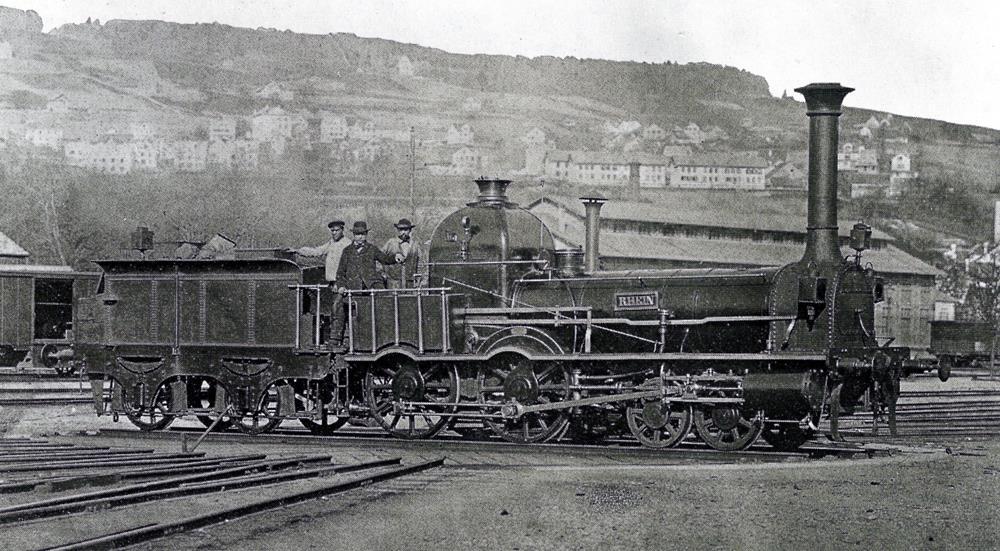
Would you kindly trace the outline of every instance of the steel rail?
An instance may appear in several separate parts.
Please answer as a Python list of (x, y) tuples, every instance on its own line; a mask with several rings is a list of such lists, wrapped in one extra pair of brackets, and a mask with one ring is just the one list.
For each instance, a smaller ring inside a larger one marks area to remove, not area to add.
[(312, 489), (254, 503), (230, 508), (165, 524), (147, 525), (56, 547), (50, 548), (50, 551), (111, 549), (123, 546), (155, 540), (174, 533), (183, 532), (247, 516), (253, 514), (356, 489), (374, 483), (392, 479), (414, 473), (441, 466), (444, 460), (437, 459), (431, 461), (405, 466)]
[(125, 504), (140, 501), (128, 501), (129, 496), (159, 496), (174, 497), (168, 492), (179, 491), (186, 491), (190, 488), (207, 488), (211, 486), (216, 488), (225, 483), (226, 488), (232, 488), (234, 479), (262, 472), (286, 469), (306, 464), (328, 462), (333, 458), (328, 455), (296, 457), (275, 461), (266, 461), (205, 473), (163, 479), (150, 482), (21, 504), (0, 508), (0, 523), (16, 522), (22, 520), (60, 515), (85, 510), (90, 507), (121, 505), (114, 499), (125, 499)]

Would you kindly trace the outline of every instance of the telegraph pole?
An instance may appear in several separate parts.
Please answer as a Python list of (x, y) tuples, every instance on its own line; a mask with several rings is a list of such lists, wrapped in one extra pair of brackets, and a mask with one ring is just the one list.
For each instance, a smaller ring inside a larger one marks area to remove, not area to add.
[(415, 194), (415, 141), (414, 128), (412, 125), (410, 129), (410, 194), (411, 218), (415, 219), (416, 215)]

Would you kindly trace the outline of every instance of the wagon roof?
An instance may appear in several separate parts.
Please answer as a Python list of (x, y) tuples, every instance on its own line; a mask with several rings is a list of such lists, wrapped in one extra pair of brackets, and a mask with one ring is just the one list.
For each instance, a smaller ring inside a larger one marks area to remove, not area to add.
[(229, 260), (207, 259), (158, 259), (152, 260), (130, 259), (109, 259), (93, 261), (107, 272), (119, 273), (132, 272), (144, 273), (172, 271), (176, 269), (185, 273), (204, 273), (213, 272), (217, 273), (264, 272), (286, 272), (290, 274), (298, 274), (307, 268), (292, 261), (281, 259), (251, 259)]
[(23, 264), (0, 264), (0, 276), (10, 275), (25, 276), (50, 276), (63, 278), (66, 277), (95, 277), (99, 276), (99, 272), (83, 272), (73, 270), (70, 266), (62, 265), (45, 265)]

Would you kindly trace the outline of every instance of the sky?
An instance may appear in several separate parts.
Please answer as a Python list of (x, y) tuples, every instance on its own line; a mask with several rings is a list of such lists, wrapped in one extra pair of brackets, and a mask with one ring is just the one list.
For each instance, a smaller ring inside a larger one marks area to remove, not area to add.
[(506, 0), (502, 1), (440, 0), (142, 0), (0, 0), (3, 6), (35, 10), (43, 19), (46, 31), (66, 23), (79, 23), (88, 19), (156, 19), (183, 23), (214, 22), (249, 28), (266, 27), (315, 34), (342, 32), (418, 44), (451, 52), (538, 56), (543, 55), (653, 62), (707, 62), (738, 67), (765, 77), (774, 96), (811, 82), (837, 82), (856, 88), (844, 105), (1000, 129), (1000, 102), (995, 99), (1000, 80), (1000, 2), (980, 0), (823, 0), (606, 0)]

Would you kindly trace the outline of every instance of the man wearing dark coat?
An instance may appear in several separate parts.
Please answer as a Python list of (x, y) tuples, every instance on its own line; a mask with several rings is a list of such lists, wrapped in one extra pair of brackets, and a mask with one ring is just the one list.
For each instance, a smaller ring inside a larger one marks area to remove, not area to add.
[[(375, 246), (367, 242), (368, 227), (366, 222), (358, 221), (352, 226), (353, 244), (343, 250), (337, 272), (336, 280), (340, 293), (346, 293), (347, 289), (354, 290), (377, 289), (386, 287), (381, 275), (376, 268), (376, 262), (386, 265), (392, 265), (403, 260), (402, 255), (392, 256), (383, 252)], [(341, 346), (344, 326), (346, 318), (346, 310), (342, 308), (335, 312), (331, 345), (335, 347)]]

